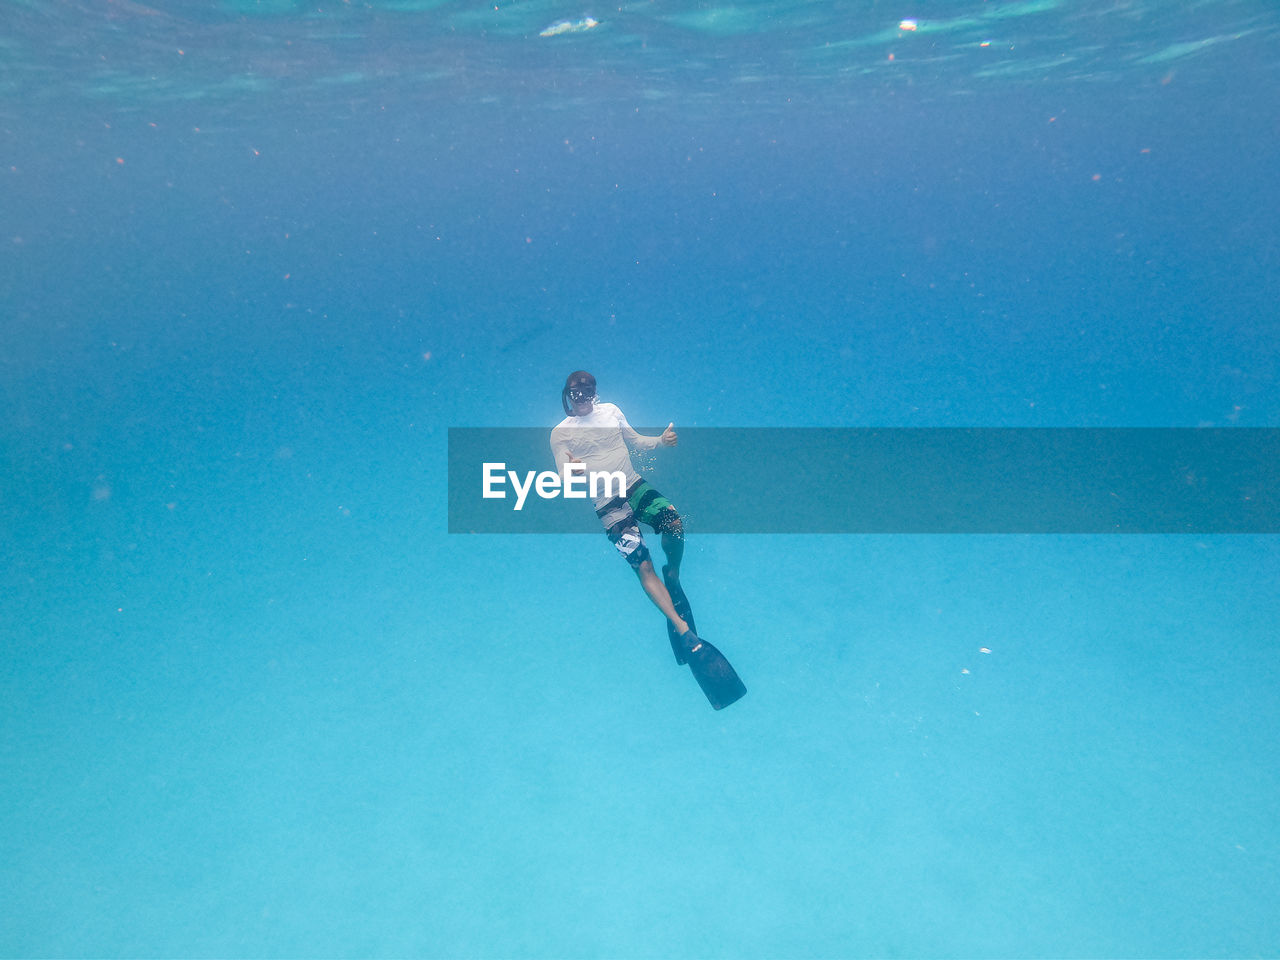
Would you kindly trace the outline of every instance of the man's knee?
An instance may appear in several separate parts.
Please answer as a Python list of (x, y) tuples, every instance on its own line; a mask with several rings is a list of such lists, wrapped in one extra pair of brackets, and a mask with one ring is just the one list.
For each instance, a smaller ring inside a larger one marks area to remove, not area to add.
[(659, 529), (662, 534), (666, 534), (679, 539), (683, 539), (683, 528), (682, 519), (674, 507), (667, 507), (659, 517)]

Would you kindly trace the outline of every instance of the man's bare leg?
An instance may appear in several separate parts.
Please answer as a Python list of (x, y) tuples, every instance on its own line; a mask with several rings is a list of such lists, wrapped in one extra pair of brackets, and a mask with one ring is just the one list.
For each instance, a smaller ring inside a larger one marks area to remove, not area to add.
[(683, 636), (689, 629), (687, 623), (676, 613), (669, 594), (661, 579), (656, 575), (651, 560), (645, 560), (638, 567), (634, 568), (643, 588), (651, 600), (675, 627), (677, 636)]

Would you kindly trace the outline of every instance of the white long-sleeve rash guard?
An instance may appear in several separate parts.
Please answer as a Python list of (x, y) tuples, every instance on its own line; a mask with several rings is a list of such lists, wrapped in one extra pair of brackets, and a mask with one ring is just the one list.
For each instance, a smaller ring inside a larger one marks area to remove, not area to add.
[[(625, 476), (628, 489), (640, 478), (631, 461), (628, 444), (638, 450), (652, 450), (661, 444), (661, 437), (647, 437), (636, 432), (620, 409), (614, 404), (597, 402), (590, 413), (584, 416), (568, 416), (552, 430), (550, 441), (558, 472), (563, 472), (564, 464), (575, 458), (583, 462), (588, 473), (621, 471)], [(603, 496), (593, 501), (596, 508), (603, 507), (612, 497)]]

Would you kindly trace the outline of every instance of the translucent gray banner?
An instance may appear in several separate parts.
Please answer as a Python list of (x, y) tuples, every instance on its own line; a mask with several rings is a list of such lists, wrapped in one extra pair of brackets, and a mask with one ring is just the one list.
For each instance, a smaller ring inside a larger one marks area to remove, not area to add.
[[(741, 428), (680, 428), (678, 445), (632, 456), (641, 476), (677, 506), (690, 533), (1041, 533), (1280, 533), (1280, 429), (957, 428), (915, 429)], [(450, 533), (600, 533), (591, 498), (568, 498), (550, 453), (549, 430), (530, 428), (450, 428), (448, 522)], [(574, 481), (569, 490), (584, 490), (585, 481)], [(490, 497), (484, 497), (487, 463)], [(657, 436), (661, 427), (639, 430)]]

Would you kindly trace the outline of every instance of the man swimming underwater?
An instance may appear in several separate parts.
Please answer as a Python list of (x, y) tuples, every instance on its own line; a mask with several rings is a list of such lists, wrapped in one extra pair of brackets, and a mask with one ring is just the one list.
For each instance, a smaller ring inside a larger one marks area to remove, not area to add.
[[(689, 604), (678, 579), (684, 548), (684, 533), (681, 517), (671, 502), (639, 476), (631, 461), (628, 445), (640, 450), (652, 450), (661, 445), (675, 446), (679, 439), (672, 422), (659, 437), (641, 436), (629, 423), (617, 405), (599, 402), (594, 375), (581, 370), (570, 373), (562, 390), (562, 406), (567, 416), (551, 432), (551, 447), (558, 471), (563, 475), (565, 463), (582, 462), (587, 472), (623, 473), (627, 484), (624, 496), (603, 495), (594, 500), (595, 509), (611, 542), (637, 575), (648, 597), (667, 618), (669, 640), (678, 663), (688, 663), (709, 701), (717, 710), (737, 700), (747, 691), (728, 661), (711, 645), (697, 636)], [(659, 534), (666, 560), (661, 581), (655, 574), (651, 557), (639, 527), (641, 521)]]

